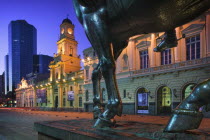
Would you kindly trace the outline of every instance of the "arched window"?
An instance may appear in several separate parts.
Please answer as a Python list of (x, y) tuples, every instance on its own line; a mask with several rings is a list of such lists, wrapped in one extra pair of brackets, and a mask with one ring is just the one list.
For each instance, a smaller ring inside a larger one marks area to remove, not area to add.
[(166, 86), (163, 86), (159, 88), (157, 92), (157, 104), (158, 110), (157, 110), (159, 114), (164, 113), (171, 113), (172, 97), (172, 93), (170, 88)]
[(183, 88), (182, 96), (182, 100), (183, 100), (187, 97), (189, 96), (196, 84), (195, 83), (191, 83), (191, 84), (186, 85), (184, 89)]
[(86, 98), (86, 101), (89, 101), (89, 91), (87, 89), (85, 94)]
[(138, 89), (136, 96), (137, 94), (137, 99), (136, 97), (137, 101), (137, 105), (136, 103), (137, 107), (137, 113), (149, 113), (148, 100), (148, 95), (149, 91), (148, 90), (144, 88), (139, 88), (141, 89)]
[(123, 61), (122, 59), (123, 63), (122, 61), (123, 65), (122, 64), (123, 68), (123, 69), (127, 69), (128, 67), (128, 58), (127, 54), (124, 54), (123, 57)]
[(73, 48), (70, 48), (70, 56), (73, 56)]
[(79, 97), (79, 107), (82, 107), (82, 97)]

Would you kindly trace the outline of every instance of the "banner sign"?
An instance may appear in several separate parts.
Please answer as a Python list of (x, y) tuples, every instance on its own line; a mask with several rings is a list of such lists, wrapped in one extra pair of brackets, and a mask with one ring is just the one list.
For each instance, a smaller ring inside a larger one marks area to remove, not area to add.
[(137, 106), (138, 104), (137, 109), (137, 113), (149, 113), (148, 106), (148, 93), (138, 93), (138, 102)]
[(68, 101), (73, 101), (74, 99), (74, 91), (68, 91)]
[(46, 89), (37, 89), (37, 103), (46, 103), (47, 97)]

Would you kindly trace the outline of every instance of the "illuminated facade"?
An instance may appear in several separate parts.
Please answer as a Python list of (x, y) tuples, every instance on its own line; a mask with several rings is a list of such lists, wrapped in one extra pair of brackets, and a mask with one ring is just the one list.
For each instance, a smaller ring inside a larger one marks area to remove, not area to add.
[(17, 100), (16, 105), (18, 107), (34, 107), (35, 105), (34, 98), (35, 100), (36, 94), (36, 93), (33, 86), (31, 85), (29, 85), (28, 81), (23, 78), (20, 83), (15, 90), (16, 94), (16, 102)]
[[(62, 24), (60, 26), (60, 38), (57, 44), (57, 52), (58, 53), (54, 54), (53, 61), (50, 62), (49, 66), (50, 70), (50, 74), (49, 78), (45, 78), (45, 80), (39, 80), (39, 82), (31, 83), (33, 86), (34, 93), (36, 93), (36, 98), (33, 99), (34, 106), (38, 107), (44, 110), (65, 110), (80, 111), (84, 108), (82, 95), (83, 89), (83, 72), (80, 65), (80, 59), (77, 53), (77, 42), (74, 36), (74, 26), (68, 18), (63, 20)], [(36, 81), (36, 78), (33, 79)]]
[[(188, 24), (176, 28), (177, 39), (179, 39), (177, 47), (166, 50), (164, 52), (158, 53), (154, 52), (153, 50), (161, 40), (160, 38), (163, 38), (163, 33), (157, 33), (135, 36), (130, 38), (128, 45), (123, 51), (116, 62), (116, 72), (118, 85), (123, 104), (123, 113), (128, 114), (150, 114), (152, 115), (170, 113), (172, 109), (176, 107), (180, 102), (190, 94), (194, 86), (205, 79), (210, 78), (210, 15), (208, 12), (207, 14), (202, 16)], [(60, 110), (79, 111), (84, 109), (86, 111), (92, 111), (93, 100), (93, 91), (91, 77), (93, 69), (97, 66), (98, 60), (97, 55), (92, 48), (88, 48), (83, 51), (84, 57), (84, 70), (80, 70), (80, 59), (77, 53), (77, 42), (74, 38), (74, 26), (69, 19), (65, 19), (60, 26), (60, 39), (57, 43), (57, 52), (49, 66), (50, 70), (50, 74), (49, 78), (35, 83), (31, 82), (33, 86), (29, 87), (35, 91), (33, 92), (26, 88), (29, 94), (27, 97), (25, 106), (30, 105), (30, 95), (35, 97), (34, 93), (36, 93), (36, 98), (33, 99), (33, 106), (41, 108), (44, 110)], [(107, 92), (103, 78), (102, 77), (101, 84), (102, 100), (105, 106), (107, 102)], [(17, 95), (18, 99), (22, 98)], [(184, 33), (185, 38), (182, 37)]]
[[(190, 23), (176, 28), (177, 39), (179, 39), (177, 47), (165, 50), (164, 52), (154, 52), (153, 50), (161, 40), (163, 37), (163, 33), (157, 33), (135, 36), (130, 38), (127, 48), (125, 48), (117, 60), (116, 64), (117, 70), (116, 68), (117, 81), (123, 104), (123, 113), (136, 114), (153, 114), (151, 115), (170, 113), (192, 90), (194, 86), (205, 79), (210, 78), (209, 70), (210, 68), (210, 14), (209, 12)], [(94, 68), (97, 66), (98, 60), (96, 55), (92, 48), (84, 49), (84, 87), (85, 91), (84, 98), (85, 98), (84, 107), (86, 111), (92, 111), (92, 107), (93, 91), (92, 87), (91, 74)], [(103, 78), (101, 82), (102, 99), (105, 105), (107, 102), (107, 92)], [(185, 38), (181, 38), (184, 33)]]

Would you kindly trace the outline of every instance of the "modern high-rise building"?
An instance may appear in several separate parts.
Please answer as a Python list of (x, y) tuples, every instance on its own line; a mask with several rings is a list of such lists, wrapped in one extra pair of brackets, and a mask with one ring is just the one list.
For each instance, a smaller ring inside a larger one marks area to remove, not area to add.
[(22, 78), (26, 76), (26, 74), (33, 72), (33, 55), (37, 55), (37, 32), (36, 28), (32, 25), (28, 24), (25, 20), (18, 20), (14, 21), (11, 21), (9, 25), (9, 51), (9, 57), (8, 61), (9, 65), (9, 90), (12, 92)]
[(34, 55), (34, 56), (33, 60), (34, 58), (33, 71), (35, 73), (39, 73), (43, 74), (46, 73), (50, 73), (49, 69), (49, 65), (52, 60), (53, 62), (53, 57), (46, 55)]
[(5, 93), (6, 95), (9, 90), (9, 57), (7, 54), (4, 59), (5, 63), (5, 78), (4, 76), (5, 80), (4, 79), (5, 82)]
[(5, 81), (4, 80), (5, 74), (4, 71), (2, 75), (0, 75), (0, 96), (1, 98), (4, 93), (4, 83)]

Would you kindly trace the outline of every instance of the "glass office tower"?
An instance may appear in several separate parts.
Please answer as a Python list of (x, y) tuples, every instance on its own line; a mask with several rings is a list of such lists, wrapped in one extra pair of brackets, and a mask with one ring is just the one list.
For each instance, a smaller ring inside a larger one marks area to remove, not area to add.
[(8, 61), (9, 65), (9, 91), (13, 91), (22, 78), (26, 76), (26, 74), (33, 72), (33, 55), (37, 55), (37, 33), (36, 28), (32, 25), (28, 24), (25, 20), (18, 20), (14, 21), (11, 21), (9, 25), (9, 38), (9, 57)]

